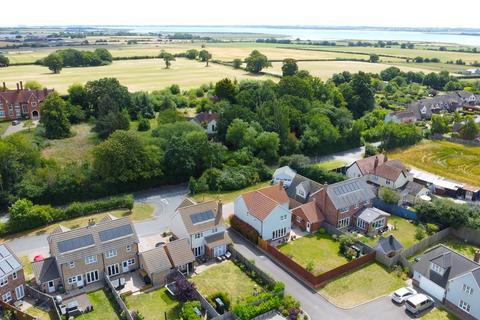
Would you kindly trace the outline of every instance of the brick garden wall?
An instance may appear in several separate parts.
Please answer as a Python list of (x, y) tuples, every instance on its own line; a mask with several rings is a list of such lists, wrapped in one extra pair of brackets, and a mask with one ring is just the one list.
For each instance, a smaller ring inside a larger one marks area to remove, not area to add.
[(336, 277), (349, 271), (359, 267), (367, 263), (375, 260), (375, 252), (372, 252), (361, 257), (357, 259), (351, 261), (341, 266), (334, 269), (328, 271), (319, 275), (315, 275), (308, 271), (296, 262), (290, 258), (285, 255), (273, 246), (268, 245), (267, 252), (275, 259), (291, 271), (301, 278), (311, 286), (315, 288), (318, 288), (325, 284), (328, 281)]

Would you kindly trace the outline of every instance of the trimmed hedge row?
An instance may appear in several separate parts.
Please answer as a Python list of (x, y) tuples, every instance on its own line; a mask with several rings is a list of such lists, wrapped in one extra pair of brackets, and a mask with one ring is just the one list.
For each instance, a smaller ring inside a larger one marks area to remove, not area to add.
[(9, 221), (0, 225), (0, 235), (4, 235), (44, 226), (52, 223), (79, 217), (98, 213), (116, 209), (125, 208), (131, 210), (135, 201), (132, 195), (124, 195), (86, 202), (75, 202), (64, 208), (56, 208), (49, 205), (34, 205), (29, 199), (18, 199), (9, 209), (10, 216)]

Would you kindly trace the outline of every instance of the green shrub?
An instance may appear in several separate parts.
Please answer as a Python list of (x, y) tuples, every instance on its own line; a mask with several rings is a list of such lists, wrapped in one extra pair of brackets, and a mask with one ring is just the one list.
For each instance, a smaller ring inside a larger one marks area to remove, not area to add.
[(138, 131), (146, 131), (150, 130), (151, 126), (150, 125), (150, 121), (148, 119), (141, 117), (139, 120), (138, 127)]
[(436, 224), (428, 223), (426, 225), (426, 230), (429, 235), (431, 235), (436, 233), (439, 231), (439, 227)]
[(180, 314), (181, 319), (186, 320), (198, 320), (203, 319), (195, 313), (194, 309), (195, 307), (199, 309), (200, 310), (201, 309), (201, 305), (199, 301), (189, 301), (191, 302), (186, 302), (183, 306), (181, 311)]
[(425, 233), (425, 227), (424, 229), (423, 225), (419, 225), (416, 227), (415, 234), (415, 239), (419, 241), (423, 239), (424, 238), (426, 234)]
[(215, 306), (216, 304), (215, 299), (218, 298), (224, 303), (225, 307), (226, 310), (230, 310), (231, 304), (231, 299), (228, 293), (219, 291), (213, 294), (208, 297), (208, 300), (212, 306)]

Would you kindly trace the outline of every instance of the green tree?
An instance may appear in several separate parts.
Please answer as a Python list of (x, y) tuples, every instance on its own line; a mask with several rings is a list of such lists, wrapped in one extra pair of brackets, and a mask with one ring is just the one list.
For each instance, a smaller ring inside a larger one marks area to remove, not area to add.
[(237, 58), (233, 60), (233, 67), (236, 69), (240, 69), (242, 65), (243, 61), (241, 59)]
[(0, 67), (8, 67), (10, 63), (9, 58), (1, 54), (0, 55)]
[(480, 131), (479, 126), (475, 121), (474, 117), (468, 116), (465, 121), (465, 123), (460, 130), (461, 136), (463, 138), (468, 140), (472, 140), (476, 138), (479, 134)]
[(296, 74), (298, 70), (298, 67), (296, 59), (288, 58), (283, 60), (282, 69), (282, 73), (284, 77), (287, 76), (292, 76)]
[(165, 68), (168, 69), (169, 69), (171, 65), (171, 61), (175, 61), (176, 60), (174, 55), (170, 53), (163, 50), (162, 50), (160, 54), (159, 53), (159, 58), (163, 59), (165, 63)]
[(350, 110), (356, 119), (361, 117), (365, 112), (372, 110), (375, 104), (374, 90), (372, 85), (370, 76), (364, 72), (360, 72), (353, 75), (352, 79), (350, 82), (342, 84), (340, 87), (341, 92), (343, 95), (347, 104), (348, 109)]
[(27, 120), (23, 121), (23, 127), (27, 128), (29, 132), (30, 132), (30, 131), (34, 124), (32, 119), (25, 119)]
[(93, 152), (94, 157), (93, 166), (95, 173), (103, 180), (110, 183), (123, 183), (145, 179), (157, 178), (163, 175), (161, 168), (161, 155), (160, 150), (157, 146), (151, 145), (145, 145), (143, 141), (133, 132), (121, 131), (115, 131), (107, 140), (96, 146)]
[(68, 98), (71, 104), (80, 106), (83, 110), (88, 111), (89, 105), (89, 100), (86, 89), (85, 88), (82, 84), (72, 84), (68, 89)]
[(215, 84), (215, 95), (220, 99), (224, 99), (233, 102), (235, 98), (236, 90), (234, 83), (230, 80), (230, 79), (226, 78), (219, 81)]
[(199, 58), (202, 62), (206, 62), (206, 63), (207, 68), (209, 65), (209, 61), (212, 57), (212, 54), (206, 50), (201, 50), (199, 53)]
[(375, 63), (379, 62), (380, 58), (379, 55), (375, 54), (370, 54), (369, 58), (369, 62), (374, 63)]
[(111, 111), (106, 114), (100, 116), (96, 119), (94, 128), (93, 129), (98, 135), (101, 139), (105, 139), (117, 130), (129, 130), (130, 124), (128, 113), (126, 109), (125, 109), (121, 111)]
[(278, 92), (279, 96), (289, 95), (307, 99), (311, 99), (313, 92), (312, 87), (309, 81), (302, 79), (297, 76), (284, 76), (280, 81), (278, 85)]
[(99, 117), (110, 112), (118, 112), (125, 108), (129, 109), (131, 104), (131, 96), (127, 87), (121, 85), (119, 81), (115, 78), (103, 78), (101, 79), (87, 82), (85, 89), (87, 95), (90, 108), (91, 108), (90, 112), (94, 117)]
[(379, 196), (385, 203), (392, 204), (398, 204), (400, 198), (397, 193), (393, 189), (385, 187), (381, 187), (379, 191)]
[(24, 86), (25, 89), (36, 90), (41, 90), (42, 88), (42, 86), (38, 81), (34, 80), (30, 80), (26, 82)]
[(68, 116), (66, 108), (66, 104), (64, 100), (60, 97), (58, 93), (54, 92), (48, 95), (45, 100), (42, 106), (42, 116), (40, 121), (45, 128), (45, 134), (47, 138), (52, 139), (58, 139), (65, 138), (70, 136), (70, 124), (68, 120)]
[(96, 50), (95, 48), (94, 54), (98, 56), (99, 59), (103, 61), (104, 64), (109, 64), (113, 61), (113, 57), (112, 55), (107, 49), (103, 48), (97, 48)]
[(55, 53), (51, 53), (44, 59), (43, 64), (49, 68), (49, 70), (50, 70), (56, 74), (60, 73), (63, 67), (63, 60), (61, 56), (59, 54)]
[(146, 131), (150, 130), (150, 121), (148, 119), (141, 117), (139, 117), (138, 122), (138, 131)]
[(257, 50), (253, 50), (250, 54), (245, 60), (246, 66), (246, 70), (252, 73), (257, 74), (259, 73), (265, 68), (271, 67), (272, 65), (268, 60), (268, 58)]
[(278, 153), (280, 145), (280, 140), (278, 134), (273, 132), (262, 132), (255, 138), (255, 149), (254, 151), (255, 155), (269, 164), (276, 162), (278, 159)]
[(198, 50), (194, 49), (190, 49), (186, 51), (185, 56), (187, 58), (191, 60), (195, 60), (198, 56), (199, 54)]
[(324, 153), (328, 152), (330, 147), (331, 149), (340, 137), (338, 131), (332, 124), (327, 116), (323, 115), (314, 115), (308, 124), (306, 129), (300, 141), (300, 145), (302, 150), (306, 153), (312, 155)]
[(249, 124), (241, 119), (236, 118), (238, 119), (234, 119), (232, 123), (230, 124), (226, 133), (226, 142), (231, 145), (234, 149), (239, 149), (242, 145), (244, 141), (246, 135), (249, 128)]
[(433, 114), (435, 115), (432, 115), (432, 119), (431, 129), (432, 133), (436, 133), (441, 134), (447, 133), (449, 130), (448, 125), (448, 121), (447, 117), (442, 115), (437, 114)]

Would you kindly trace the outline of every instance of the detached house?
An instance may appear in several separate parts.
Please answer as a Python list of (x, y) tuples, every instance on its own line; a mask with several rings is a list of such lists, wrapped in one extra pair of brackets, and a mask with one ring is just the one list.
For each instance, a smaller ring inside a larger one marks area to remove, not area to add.
[(199, 125), (203, 128), (205, 129), (208, 134), (216, 134), (218, 130), (218, 128), (217, 123), (219, 118), (219, 114), (211, 111), (207, 112), (202, 112), (198, 114), (194, 117), (190, 119), (190, 121)]
[(289, 199), (281, 181), (281, 183), (243, 194), (236, 198), (234, 204), (234, 213), (236, 217), (248, 224), (256, 230), (264, 240), (274, 240), (288, 236), (290, 233), (292, 216), (289, 207)]
[(108, 214), (103, 220), (96, 224), (92, 219), (88, 226), (71, 230), (64, 227), (57, 228), (48, 238), (51, 257), (38, 262), (34, 262), (32, 266), (37, 284), (42, 291), (50, 293), (57, 291), (59, 283), (63, 285), (66, 291), (87, 286), (91, 283), (99, 281), (105, 278), (138, 269), (138, 246), (139, 240), (132, 223), (128, 218), (117, 219)]
[(0, 244), (0, 297), (5, 302), (13, 302), (24, 298), (25, 294), (25, 280), (23, 267), (20, 261), (6, 244)]
[(386, 154), (379, 154), (355, 161), (347, 169), (346, 175), (350, 178), (366, 176), (367, 181), (378, 186), (387, 187), (393, 189), (398, 189), (404, 186), (413, 179), (409, 174), (407, 168), (402, 164), (400, 160), (388, 160)]
[(464, 319), (480, 319), (480, 264), (478, 263), (480, 259), (480, 251), (475, 252), (475, 262), (443, 245), (439, 245), (424, 253), (413, 266), (414, 275), (413, 278), (413, 283), (432, 296), (441, 301), (449, 307), (462, 314)]
[(54, 91), (52, 89), (32, 90), (23, 88), (23, 84), (21, 81), (17, 86), (17, 90), (7, 90), (4, 82), (3, 84), (3, 88), (0, 92), (0, 120), (9, 120), (25, 118), (30, 118), (35, 120), (40, 118), (40, 108), (47, 95)]
[(185, 199), (177, 209), (171, 224), (170, 229), (174, 236), (178, 239), (186, 238), (195, 257), (207, 256), (212, 258), (226, 254), (228, 244), (230, 244), (231, 240), (228, 235), (222, 214), (222, 202), (218, 201), (209, 201), (201, 203), (197, 203), (190, 199)]
[[(364, 177), (360, 177), (347, 180), (330, 185), (325, 186), (313, 196), (321, 211), (326, 222), (340, 229), (351, 227), (357, 225), (357, 216), (362, 213), (364, 209), (372, 206), (372, 200), (376, 197), (371, 186), (367, 184)], [(387, 220), (384, 215), (381, 219), (386, 226)], [(379, 225), (378, 228), (383, 227)]]

